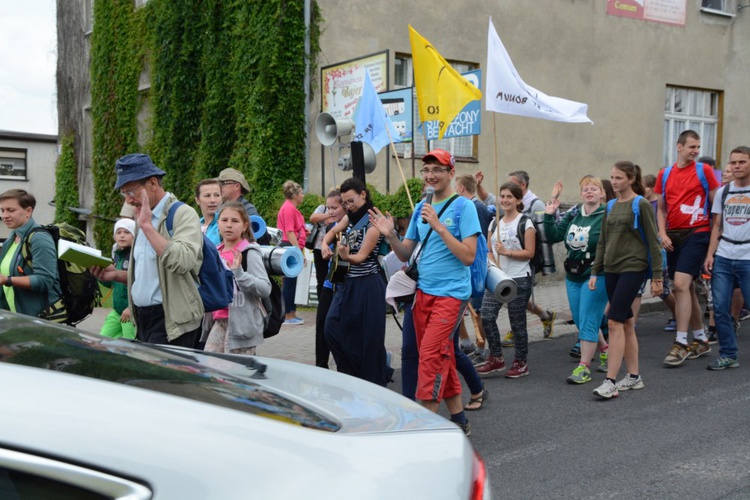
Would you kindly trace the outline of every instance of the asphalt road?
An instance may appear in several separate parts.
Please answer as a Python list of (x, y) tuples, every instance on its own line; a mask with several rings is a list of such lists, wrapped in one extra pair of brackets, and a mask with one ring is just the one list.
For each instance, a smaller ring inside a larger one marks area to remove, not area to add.
[[(568, 353), (575, 340), (571, 335), (530, 344), (529, 361), (530, 376), (518, 380), (505, 379), (502, 374), (484, 378), (490, 396), (482, 411), (467, 413), (472, 425), (471, 441), (485, 461), (491, 477), (494, 498), (603, 498), (624, 499), (645, 498), (750, 499), (750, 357), (744, 349), (743, 334), (750, 337), (750, 321), (743, 323), (744, 332), (740, 328), (740, 368), (714, 372), (706, 369), (707, 362), (718, 355), (718, 345), (713, 346), (713, 352), (675, 368), (665, 368), (662, 362), (671, 345), (674, 334), (663, 332), (667, 313), (656, 312), (641, 317), (638, 325), (641, 372), (646, 387), (642, 390), (622, 392), (617, 399), (601, 400), (591, 394), (603, 379), (603, 374), (592, 375), (593, 381), (582, 385), (569, 385), (564, 381), (577, 363)], [(512, 349), (507, 349), (505, 359), (512, 359)]]

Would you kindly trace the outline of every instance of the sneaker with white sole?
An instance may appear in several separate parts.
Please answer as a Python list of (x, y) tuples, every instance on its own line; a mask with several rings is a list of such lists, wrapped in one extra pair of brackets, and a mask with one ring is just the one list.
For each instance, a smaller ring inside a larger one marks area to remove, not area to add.
[(714, 345), (718, 343), (718, 337), (717, 332), (715, 326), (710, 326), (710, 325), (706, 327), (706, 332), (708, 340), (709, 345)]
[(461, 349), (466, 355), (470, 355), (476, 351), (477, 347), (475, 343), (469, 339), (461, 339), (459, 344)]
[(514, 335), (512, 331), (508, 331), (507, 333), (501, 341), (501, 346), (504, 347), (514, 347), (515, 343), (514, 342)]
[(605, 399), (609, 399), (614, 398), (619, 396), (619, 392), (615, 384), (609, 379), (605, 379), (603, 383), (593, 391), (593, 394), (601, 398)]
[(644, 389), (644, 384), (642, 378), (640, 375), (636, 378), (631, 377), (629, 374), (615, 384), (616, 388), (620, 391), (635, 390)]
[(299, 325), (304, 324), (304, 320), (298, 317), (294, 317), (290, 319), (286, 319), (283, 323), (285, 325)]
[(727, 357), (719, 357), (708, 364), (707, 368), (714, 371), (723, 370), (727, 368), (738, 368), (740, 365), (736, 359)]
[(671, 348), (668, 355), (664, 360), (664, 364), (670, 366), (678, 366), (682, 364), (689, 354), (689, 351), (687, 347), (677, 342), (675, 342)]
[(570, 376), (567, 377), (566, 381), (570, 384), (583, 384), (591, 381), (590, 369), (584, 365), (579, 364), (573, 371)]
[(694, 340), (688, 348), (689, 352), (687, 359), (696, 359), (703, 355), (711, 352), (711, 348), (708, 341)]
[(664, 331), (669, 332), (675, 332), (676, 330), (676, 321), (674, 318), (670, 318), (667, 322), (667, 326), (664, 327)]
[(489, 357), (489, 349), (481, 349), (477, 348), (477, 349), (470, 357), (472, 364), (476, 367), (481, 365), (485, 363)]
[(516, 359), (513, 362), (510, 368), (505, 375), (506, 378), (516, 379), (521, 377), (528, 376), (529, 373), (527, 363)]
[(597, 371), (599, 372), (606, 373), (608, 368), (608, 351), (603, 351), (605, 352), (600, 352), (599, 357), (600, 362), (598, 368), (597, 366)]
[(490, 356), (486, 362), (476, 368), (476, 372), (480, 375), (488, 375), (494, 373), (498, 373), (503, 371), (507, 368), (503, 357), (502, 355), (500, 356)]

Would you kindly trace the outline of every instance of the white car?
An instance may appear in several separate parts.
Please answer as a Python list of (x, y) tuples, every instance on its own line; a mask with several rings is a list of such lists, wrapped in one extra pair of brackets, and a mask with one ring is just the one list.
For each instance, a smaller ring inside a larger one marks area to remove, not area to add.
[(292, 362), (258, 357), (214, 355), (198, 351), (105, 338), (4, 311), (0, 317), (0, 499), (48, 499), (296, 499), (490, 499), (490, 486), (484, 465), (458, 426), (389, 390), (336, 372)]

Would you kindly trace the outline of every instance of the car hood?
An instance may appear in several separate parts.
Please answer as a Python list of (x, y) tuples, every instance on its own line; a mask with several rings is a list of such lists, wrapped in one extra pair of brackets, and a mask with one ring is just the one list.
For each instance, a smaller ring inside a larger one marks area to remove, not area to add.
[(133, 341), (107, 338), (4, 311), (0, 315), (0, 361), (33, 367), (58, 371), (150, 390), (230, 408), (294, 425), (343, 434), (441, 430), (457, 431), (455, 424), (390, 390), (340, 373), (294, 362), (260, 357), (216, 355), (190, 349), (153, 345)]

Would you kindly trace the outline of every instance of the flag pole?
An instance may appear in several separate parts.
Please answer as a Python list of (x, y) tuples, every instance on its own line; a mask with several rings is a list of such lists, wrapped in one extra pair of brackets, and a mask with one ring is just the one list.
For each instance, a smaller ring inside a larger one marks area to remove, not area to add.
[(497, 239), (499, 242), (500, 236), (500, 226), (499, 222), (500, 212), (499, 174), (498, 147), (498, 141), (496, 127), (496, 114), (494, 111), (492, 115), (493, 121), (494, 154), (495, 185), (495, 190), (496, 222), (495, 226)]
[(387, 126), (385, 129), (388, 135), (389, 140), (392, 151), (396, 159), (397, 164), (401, 175), (408, 199), (412, 211), (414, 211), (414, 204), (411, 196), (409, 187), (403, 171), (403, 169), (400, 163), (399, 157), (389, 130)]

